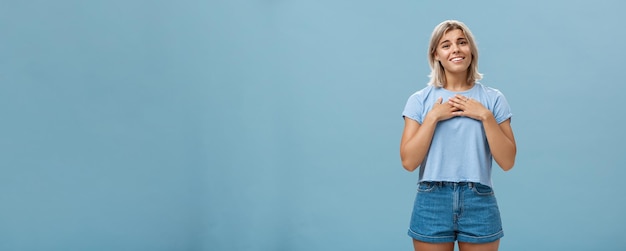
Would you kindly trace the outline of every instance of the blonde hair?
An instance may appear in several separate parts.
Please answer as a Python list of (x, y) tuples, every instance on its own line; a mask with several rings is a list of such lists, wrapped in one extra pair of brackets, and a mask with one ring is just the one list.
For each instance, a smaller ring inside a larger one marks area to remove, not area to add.
[(467, 77), (467, 82), (472, 83), (478, 80), (482, 79), (482, 75), (478, 70), (478, 50), (473, 35), (467, 26), (462, 22), (455, 20), (445, 20), (435, 27), (431, 36), (428, 54), (429, 65), (431, 69), (429, 85), (431, 85), (442, 88), (446, 80), (445, 77), (445, 72), (443, 67), (439, 61), (435, 59), (435, 52), (439, 41), (446, 32), (457, 29), (462, 31), (470, 45), (470, 50), (472, 55), (472, 59), (468, 68)]

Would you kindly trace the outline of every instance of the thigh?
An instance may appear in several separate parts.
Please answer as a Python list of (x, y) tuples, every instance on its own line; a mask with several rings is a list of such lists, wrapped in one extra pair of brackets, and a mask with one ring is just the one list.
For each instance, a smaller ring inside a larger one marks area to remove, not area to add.
[(444, 243), (429, 243), (420, 241), (413, 239), (414, 250), (417, 251), (453, 251), (454, 249), (454, 242)]
[(480, 244), (463, 242), (459, 242), (459, 247), (460, 251), (497, 251), (499, 246), (499, 240), (496, 240), (496, 241), (488, 243), (482, 243)]

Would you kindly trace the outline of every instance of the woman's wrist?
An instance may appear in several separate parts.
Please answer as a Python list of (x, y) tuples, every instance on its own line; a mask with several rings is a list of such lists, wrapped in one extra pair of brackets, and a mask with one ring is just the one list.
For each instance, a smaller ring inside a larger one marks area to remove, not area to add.
[(490, 119), (494, 118), (494, 117), (491, 111), (488, 110), (482, 114), (479, 118), (481, 122), (485, 122)]
[(421, 124), (436, 124), (439, 120), (436, 118), (432, 116), (427, 115), (424, 119), (423, 123)]

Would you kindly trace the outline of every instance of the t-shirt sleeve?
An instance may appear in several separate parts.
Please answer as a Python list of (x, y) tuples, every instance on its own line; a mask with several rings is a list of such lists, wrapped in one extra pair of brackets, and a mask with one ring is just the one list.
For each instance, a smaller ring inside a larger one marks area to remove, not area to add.
[(411, 95), (408, 99), (403, 112), (402, 114), (403, 118), (406, 117), (416, 121), (421, 124), (423, 123), (422, 110), (423, 112), (423, 104), (419, 97), (416, 92), (416, 94)]
[(498, 124), (502, 123), (503, 122), (512, 117), (512, 115), (510, 107), (505, 97), (502, 93), (498, 91), (496, 97), (493, 112), (495, 118)]

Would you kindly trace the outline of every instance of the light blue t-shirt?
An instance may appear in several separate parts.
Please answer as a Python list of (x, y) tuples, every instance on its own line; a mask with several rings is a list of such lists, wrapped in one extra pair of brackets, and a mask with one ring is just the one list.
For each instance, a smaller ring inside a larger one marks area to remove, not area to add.
[[(467, 117), (454, 117), (447, 120), (438, 122), (433, 137), (429, 150), (420, 166), (419, 181), (477, 182), (491, 187), (492, 157), (483, 127), (481, 122)], [(432, 108), (438, 98), (442, 97), (444, 103), (456, 94), (460, 94), (478, 101), (493, 113), (497, 123), (501, 123), (512, 117), (509, 105), (501, 92), (476, 82), (471, 89), (460, 92), (453, 92), (439, 87), (429, 86), (415, 93), (409, 97), (402, 115), (416, 121), (421, 124), (426, 115)]]

